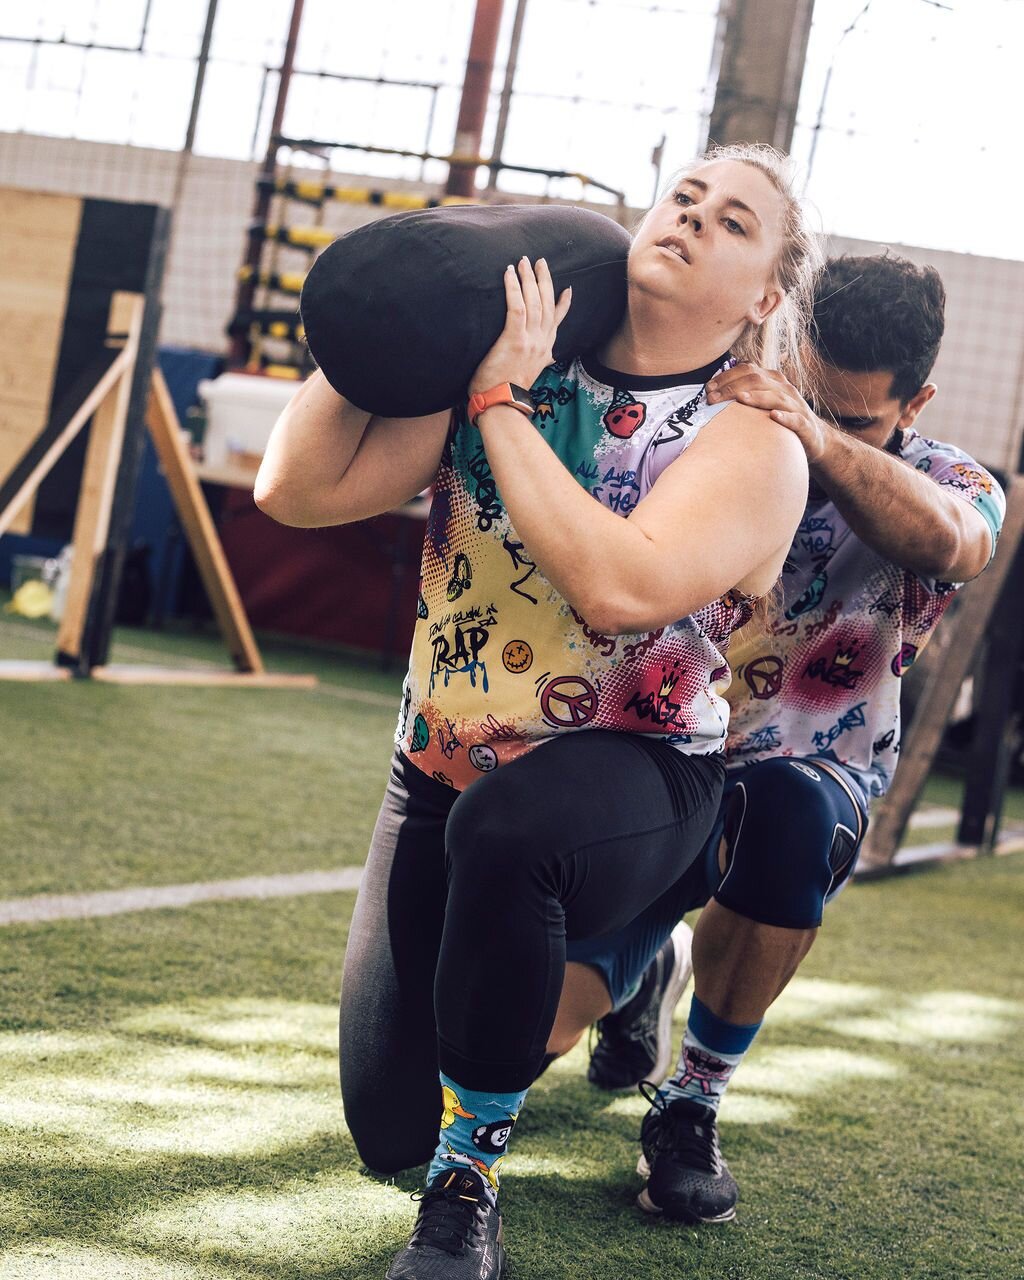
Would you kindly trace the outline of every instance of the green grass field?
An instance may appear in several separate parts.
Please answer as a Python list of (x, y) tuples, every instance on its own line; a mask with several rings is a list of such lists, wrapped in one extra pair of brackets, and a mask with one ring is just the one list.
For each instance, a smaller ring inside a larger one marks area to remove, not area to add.
[[(583, 1047), (553, 1067), (532, 1092), (510, 1153), (502, 1193), (513, 1279), (876, 1280), (1022, 1280), (1024, 1270), (1021, 1032), (1024, 1021), (1024, 957), (1020, 943), (1024, 856), (1014, 855), (855, 885), (832, 907), (824, 936), (774, 1011), (722, 1107), (722, 1143), (743, 1191), (737, 1223), (698, 1231), (645, 1221), (634, 1208), (636, 1137), (643, 1101), (601, 1094), (586, 1083)], [(336, 994), (353, 894), (337, 893), (263, 901), (241, 901), (0, 929), (0, 1161), (0, 1280), (237, 1280), (369, 1280), (382, 1275), (413, 1220), (417, 1172), (387, 1183), (363, 1174), (344, 1124), (336, 1082)], [(168, 884), (360, 864), (388, 760), (399, 678), (348, 658), (272, 644), (266, 655), (276, 669), (315, 670), (323, 682), (317, 693), (0, 684), (3, 897)], [(119, 633), (114, 659), (210, 663), (220, 654), (210, 637)], [(0, 657), (45, 657), (53, 650), (50, 627), (0, 619)], [(956, 784), (936, 779), (929, 797), (955, 803)]]

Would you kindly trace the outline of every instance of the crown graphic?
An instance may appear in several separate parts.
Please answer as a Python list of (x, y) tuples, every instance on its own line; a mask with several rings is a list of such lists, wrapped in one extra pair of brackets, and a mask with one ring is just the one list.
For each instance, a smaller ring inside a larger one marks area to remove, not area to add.
[(855, 660), (859, 653), (859, 649), (856, 645), (852, 645), (849, 649), (837, 651), (834, 660), (834, 665), (839, 666), (848, 666)]
[(678, 679), (678, 675), (664, 676), (659, 692), (659, 699), (666, 700), (671, 696), (675, 689)]

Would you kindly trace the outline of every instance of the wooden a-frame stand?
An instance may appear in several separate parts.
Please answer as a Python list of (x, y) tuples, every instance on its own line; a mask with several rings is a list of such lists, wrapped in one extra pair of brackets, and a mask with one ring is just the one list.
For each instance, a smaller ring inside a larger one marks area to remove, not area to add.
[(924, 653), (928, 676), (913, 721), (907, 733), (891, 788), (873, 813), (857, 873), (859, 879), (903, 869), (898, 857), (902, 840), (939, 748), (963, 682), (970, 673), (984, 641), (988, 642), (986, 670), (977, 707), (975, 742), (969, 767), (957, 841), (931, 860), (995, 852), (1002, 805), (1012, 757), (1011, 746), (1019, 735), (1018, 717), (1013, 706), (1013, 692), (1024, 647), (1024, 475), (1012, 475), (1006, 488), (1006, 514), (995, 559), (985, 573), (962, 588), (959, 610), (948, 628), (941, 627), (936, 638)]
[(158, 367), (152, 372), (146, 422), (175, 505), (235, 670), (186, 670), (147, 666), (91, 664), (84, 644), (100, 563), (105, 551), (139, 345), (145, 298), (140, 294), (118, 292), (112, 296), (105, 353), (79, 381), (0, 487), (0, 537), (9, 529), (23, 504), (29, 499), (89, 419), (93, 419), (82, 475), (73, 535), (74, 554), (64, 610), (58, 630), (56, 663), (0, 661), (0, 680), (67, 680), (80, 675), (111, 683), (312, 688), (317, 682), (315, 676), (269, 674), (265, 669), (207, 505), (192, 466), (167, 386)]

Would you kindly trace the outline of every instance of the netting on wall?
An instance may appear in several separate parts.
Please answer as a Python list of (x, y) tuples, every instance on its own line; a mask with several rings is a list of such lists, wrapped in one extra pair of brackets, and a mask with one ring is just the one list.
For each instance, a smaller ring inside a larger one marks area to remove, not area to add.
[(1024, 3), (1007, 0), (816, 0), (792, 152), (810, 171), (806, 194), (819, 207), (826, 230), (844, 235), (1016, 259), (1024, 257), (1024, 239), (1010, 210), (1018, 200), (1019, 121), (1024, 113), (1024, 82), (1019, 69), (1024, 43)]
[[(793, 151), (810, 173), (807, 191), (825, 229), (852, 240), (918, 245), (908, 256), (940, 263), (950, 291), (949, 334), (938, 369), (943, 396), (929, 412), (936, 429), (1000, 466), (1013, 456), (1024, 403), (1022, 273), (1024, 248), (1016, 222), (1016, 122), (1024, 105), (1024, 85), (1015, 56), (1024, 36), (1022, 0), (816, 0)], [(210, 0), (48, 0), (47, 5), (0, 5), (0, 172), (4, 183), (93, 196), (174, 203), (176, 228), (165, 286), (164, 341), (222, 350), (252, 206), (257, 164), (265, 150), (293, 0), (218, 0), (193, 157), (181, 157)], [(707, 122), (718, 0), (528, 0), (502, 154), (508, 162), (581, 172), (625, 191), (631, 206), (644, 207), (655, 189), (652, 149), (660, 149), (663, 178), (698, 148)], [(373, 5), (307, 0), (284, 127), (288, 134), (445, 155), (451, 150), (475, 0), (374, 0)], [(438, 188), (448, 173), (441, 161), (341, 151), (332, 154), (337, 181), (356, 187)], [(493, 149), (517, 0), (505, 0), (482, 150)], [(508, 172), (497, 178), (498, 191), (578, 199), (587, 191), (579, 182)], [(323, 224), (339, 232), (382, 213), (369, 204), (332, 204), (323, 212)], [(301, 271), (309, 258), (283, 247), (279, 269)], [(324, 164), (297, 152), (282, 157), (299, 168)]]
[[(710, 105), (708, 75), (719, 0), (661, 4), (634, 0), (532, 0), (526, 10), (502, 157), (511, 163), (583, 173), (625, 191), (631, 204), (647, 204), (659, 173), (652, 152), (682, 160), (697, 148)], [(7, 90), (0, 101), (0, 130), (176, 150), (184, 144), (209, 0), (52, 0), (45, 9), (5, 10), (0, 20), (0, 66)], [(283, 131), (294, 136), (445, 155), (451, 151), (476, 0), (379, 0), (372, 6), (337, 5), (336, 0), (306, 0)], [(195, 154), (245, 160), (265, 154), (292, 0), (218, 0), (194, 142)], [(368, 175), (438, 184), (448, 173), (443, 162), (352, 152), (352, 168)], [(502, 81), (510, 52), (516, 4), (506, 0), (483, 150), (494, 145)], [(507, 173), (498, 188), (573, 198), (581, 194), (578, 182)]]
[(44, 5), (4, 5), (0, 22), (0, 73), (5, 87), (0, 99), (0, 130), (177, 150), (184, 144), (206, 11), (205, 0), (50, 0)]

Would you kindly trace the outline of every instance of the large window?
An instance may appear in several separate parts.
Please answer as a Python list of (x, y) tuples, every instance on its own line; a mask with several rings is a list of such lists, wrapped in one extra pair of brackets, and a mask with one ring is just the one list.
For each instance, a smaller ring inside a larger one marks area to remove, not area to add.
[(1024, 46), (1024, 2), (1008, 0), (816, 0), (793, 150), (810, 169), (807, 193), (820, 210), (826, 229), (841, 235), (1013, 258), (1024, 257), (1024, 240), (1015, 210), (1019, 202), (1019, 122), (1024, 112), (1024, 78), (1021, 73), (1021, 51)]
[[(826, 229), (852, 236), (1014, 257), (1022, 254), (1016, 207), (1017, 122), (1024, 113), (1024, 80), (1018, 66), (1024, 41), (1024, 0), (816, 0), (793, 151), (810, 173), (807, 189)], [(510, 163), (579, 172), (624, 191), (631, 205), (647, 205), (656, 186), (701, 143), (714, 90), (708, 81), (719, 0), (528, 0), (502, 157)], [(209, 0), (48, 0), (0, 7), (0, 129), (176, 149), (184, 142)], [(373, 4), (307, 0), (284, 127), (290, 135), (446, 155), (452, 144), (475, 0), (374, 0)], [(197, 154), (249, 159), (264, 153), (292, 0), (219, 0), (195, 142)], [(357, 172), (438, 182), (448, 170), (440, 163), (353, 152), (343, 166)], [(495, 145), (499, 99), (517, 2), (506, 0), (483, 151)], [(580, 184), (507, 172), (497, 183), (503, 189), (576, 196)]]

